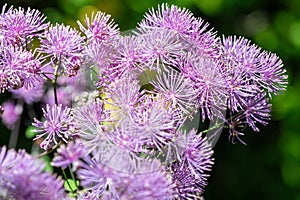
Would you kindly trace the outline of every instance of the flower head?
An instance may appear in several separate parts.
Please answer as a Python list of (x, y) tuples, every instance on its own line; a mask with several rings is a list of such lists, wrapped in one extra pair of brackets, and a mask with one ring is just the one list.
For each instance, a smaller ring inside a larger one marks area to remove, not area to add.
[(167, 30), (162, 28), (154, 28), (138, 36), (143, 39), (144, 43), (143, 48), (143, 53), (147, 59), (147, 67), (151, 70), (161, 71), (161, 68), (167, 69), (166, 65), (170, 65), (174, 66), (177, 62), (180, 57), (185, 53), (185, 45), (180, 39), (176, 32), (171, 30)]
[(20, 118), (23, 111), (23, 109), (22, 105), (17, 104), (16, 106), (12, 101), (7, 101), (2, 104), (2, 106), (4, 111), (1, 116), (3, 123), (8, 127), (6, 128), (12, 129), (15, 125), (15, 124), (19, 118)]
[(218, 50), (218, 39), (215, 33), (208, 29), (209, 24), (204, 22), (204, 20), (200, 18), (198, 19), (187, 9), (178, 7), (174, 5), (163, 4), (157, 7), (159, 8), (155, 11), (153, 7), (149, 12), (145, 14), (145, 18), (139, 23), (138, 28), (141, 32), (145, 33), (150, 30), (157, 28), (161, 28), (177, 33), (186, 44), (189, 44), (186, 50), (188, 51), (192, 50), (197, 52), (198, 55), (204, 55), (212, 57), (216, 57), (219, 55)]
[(16, 90), (11, 90), (12, 93), (14, 98), (23, 99), (27, 104), (31, 104), (40, 100), (41, 100), (44, 94), (44, 81), (40, 78), (38, 82), (38, 80), (34, 81), (33, 82), (34, 87), (29, 87), (27, 88), (23, 87)]
[(201, 116), (203, 121), (206, 118), (212, 119), (213, 116), (220, 116), (220, 112), (225, 109), (227, 101), (227, 88), (225, 84), (225, 80), (223, 75), (221, 72), (221, 67), (219, 63), (215, 60), (209, 57), (200, 57), (196, 55), (192, 54), (187, 54), (187, 56), (182, 57), (181, 61), (178, 65), (178, 67), (184, 75), (186, 77), (192, 82), (192, 86), (196, 92), (198, 102), (201, 108)]
[(269, 93), (273, 93), (276, 95), (281, 91), (285, 90), (287, 83), (287, 78), (286, 71), (283, 67), (282, 62), (275, 54), (269, 52), (263, 51), (262, 53), (261, 48), (242, 37), (223, 37), (222, 44), (222, 58), (225, 67), (227, 71), (235, 77), (237, 75), (244, 80), (246, 85), (253, 85), (261, 89), (266, 89)]
[(77, 30), (68, 26), (56, 24), (49, 27), (49, 29), (43, 35), (39, 37), (41, 42), (39, 50), (40, 52), (45, 53), (49, 56), (51, 60), (50, 65), (53, 66), (58, 65), (56, 64), (62, 65), (65, 71), (69, 76), (73, 76), (78, 70), (80, 66), (82, 61), (80, 57), (82, 56), (83, 47), (83, 43), (84, 39)]
[(63, 181), (59, 178), (53, 175), (48, 172), (43, 171), (45, 164), (38, 160), (32, 157), (23, 150), (16, 152), (12, 149), (7, 151), (5, 147), (2, 147), (0, 153), (0, 198), (8, 199), (27, 200), (46, 200), (50, 199), (57, 200), (67, 199), (63, 189)]
[(176, 142), (178, 154), (179, 155), (178, 160), (185, 163), (189, 169), (191, 173), (195, 176), (195, 178), (199, 179), (203, 182), (205, 182), (208, 175), (207, 172), (211, 171), (211, 168), (214, 163), (212, 158), (213, 152), (211, 145), (208, 143), (207, 139), (202, 137), (201, 135), (197, 135), (196, 131), (193, 128), (191, 131), (187, 132), (184, 131), (177, 134), (177, 138)]
[(143, 141), (145, 145), (154, 148), (161, 149), (164, 145), (169, 145), (174, 137), (174, 133), (176, 128), (176, 123), (175, 119), (172, 115), (172, 113), (169, 113), (165, 106), (166, 106), (162, 100), (157, 100), (153, 98), (148, 98), (134, 109), (129, 119), (129, 131), (136, 134), (134, 135), (138, 136), (139, 140)]
[(109, 84), (107, 88), (107, 97), (104, 98), (108, 105), (110, 105), (110, 110), (117, 116), (122, 120), (122, 118), (127, 116), (132, 112), (134, 112), (134, 108), (139, 102), (143, 100), (144, 91), (140, 91), (141, 87), (138, 80), (136, 76), (131, 74), (123, 74), (125, 75), (121, 78)]
[(258, 68), (259, 72), (260, 72), (258, 76), (259, 76), (258, 83), (263, 88), (267, 90), (269, 94), (272, 93), (276, 95), (278, 95), (280, 92), (285, 90), (287, 86), (288, 81), (287, 80), (288, 76), (286, 73), (286, 69), (283, 68), (283, 65), (281, 60), (276, 54), (268, 52), (263, 52), (260, 57), (260, 60)]
[(30, 41), (31, 38), (47, 28), (49, 24), (44, 22), (46, 17), (37, 10), (28, 8), (26, 11), (24, 8), (19, 7), (18, 9), (11, 6), (6, 12), (6, 4), (2, 7), (2, 12), (0, 16), (0, 23), (1, 27), (0, 30), (0, 34), (4, 36), (4, 42), (9, 44), (16, 45), (20, 45), (21, 47), (22, 42), (24, 47), (26, 45), (23, 43)]
[(162, 170), (157, 170), (157, 171), (145, 173), (138, 174), (134, 174), (125, 190), (122, 194), (120, 198), (120, 199), (125, 200), (129, 200), (150, 199), (160, 199), (165, 200), (172, 199), (173, 195), (173, 187), (172, 183), (169, 178), (167, 173)]
[(112, 54), (111, 59), (110, 65), (108, 69), (106, 75), (111, 78), (110, 79), (111, 82), (119, 78), (123, 75), (128, 73), (131, 74), (141, 74), (145, 68), (145, 67), (147, 63), (147, 57), (144, 53), (143, 44), (144, 46), (143, 40), (139, 37), (137, 37), (132, 35), (130, 36), (120, 36), (119, 40), (116, 43), (114, 49), (115, 47), (115, 52)]
[(109, 191), (114, 192), (114, 185), (115, 183), (113, 179), (114, 175), (113, 170), (108, 167), (104, 165), (103, 166), (103, 161), (98, 157), (90, 158), (92, 157), (88, 156), (84, 158), (84, 159), (80, 164), (79, 170), (77, 171), (77, 175), (81, 182), (80, 182), (82, 186), (96, 194), (95, 196), (99, 196), (108, 190)]
[(193, 21), (195, 20), (192, 13), (187, 9), (185, 8), (180, 8), (174, 5), (169, 6), (168, 4), (163, 4), (159, 6), (157, 12), (153, 7), (147, 14), (146, 12), (145, 17), (143, 20), (139, 25), (139, 29), (143, 31), (157, 27), (162, 27), (167, 29), (172, 30), (184, 35), (189, 35), (192, 30)]
[(34, 87), (36, 84), (40, 84), (40, 76), (39, 74), (41, 66), (39, 58), (34, 56), (34, 52), (28, 51), (20, 47), (15, 47), (11, 45), (4, 45), (2, 42), (0, 45), (0, 92), (4, 92), (8, 90), (18, 89), (24, 86), (26, 88)]
[(169, 169), (172, 177), (172, 181), (174, 185), (174, 195), (175, 199), (186, 199), (190, 200), (195, 199), (199, 199), (201, 194), (202, 194), (204, 189), (202, 189), (206, 186), (206, 182), (200, 178), (197, 178), (192, 172), (186, 164), (185, 162), (175, 161), (177, 162), (172, 163)]
[(247, 98), (246, 104), (243, 108), (242, 113), (238, 118), (241, 119), (245, 118), (248, 125), (255, 131), (259, 131), (258, 127), (257, 127), (256, 123), (259, 123), (263, 125), (266, 125), (270, 119), (271, 105), (270, 103), (269, 105), (269, 100), (266, 96), (266, 92), (262, 92), (255, 95), (257, 96)]
[(96, 14), (92, 12), (92, 15), (90, 19), (87, 15), (85, 18), (85, 23), (86, 27), (78, 21), (78, 24), (82, 32), (84, 32), (89, 42), (92, 43), (107, 42), (119, 34), (119, 30), (117, 26), (114, 22), (114, 21), (110, 19), (111, 16), (106, 14), (102, 12), (97, 12)]
[(46, 137), (41, 144), (41, 148), (47, 150), (51, 148), (52, 146), (56, 144), (61, 140), (67, 143), (69, 139), (72, 139), (75, 135), (76, 133), (73, 113), (71, 109), (67, 107), (62, 109), (62, 105), (55, 105), (51, 107), (47, 104), (45, 109), (43, 109), (43, 116), (45, 119), (45, 121), (40, 121), (35, 118), (34, 119), (34, 123), (32, 123), (36, 128), (38, 128), (33, 131), (41, 134), (36, 136), (35, 140), (41, 138), (45, 136)]
[(64, 144), (59, 147), (53, 159), (51, 164), (54, 166), (59, 167), (65, 168), (69, 165), (71, 164), (75, 165), (81, 156), (83, 156), (84, 151), (84, 147), (82, 143), (78, 140), (74, 140), (76, 141), (71, 141), (66, 145)]
[(194, 84), (181, 73), (173, 69), (169, 69), (160, 73), (156, 76), (156, 80), (151, 81), (151, 83), (154, 87), (154, 92), (158, 94), (163, 96), (162, 97), (166, 102), (167, 106), (169, 104), (172, 109), (180, 108), (178, 109), (187, 116), (195, 112), (197, 107), (197, 94), (195, 89), (191, 86)]
[[(82, 103), (84, 104), (79, 103), (79, 106), (76, 107), (74, 111), (74, 117), (78, 130), (78, 136), (80, 137), (83, 144), (88, 153), (92, 152), (93, 150), (98, 148), (101, 143), (102, 142), (107, 140), (107, 131), (108, 127), (104, 125), (108, 118), (109, 114), (106, 113), (104, 109), (104, 105), (102, 101), (98, 99), (93, 99), (93, 100)], [(84, 94), (82, 99), (87, 98)]]

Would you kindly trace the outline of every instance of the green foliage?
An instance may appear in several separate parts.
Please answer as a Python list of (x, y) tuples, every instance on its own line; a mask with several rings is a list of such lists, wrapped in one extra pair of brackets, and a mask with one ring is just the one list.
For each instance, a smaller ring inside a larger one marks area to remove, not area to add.
[(26, 138), (31, 139), (33, 139), (37, 134), (38, 133), (32, 131), (36, 128), (34, 126), (30, 126), (26, 129), (25, 134)]
[(66, 181), (65, 179), (64, 186), (65, 190), (69, 192), (76, 191), (77, 189), (77, 185), (79, 185), (79, 181), (77, 180), (75, 184), (75, 181), (72, 179), (67, 179)]

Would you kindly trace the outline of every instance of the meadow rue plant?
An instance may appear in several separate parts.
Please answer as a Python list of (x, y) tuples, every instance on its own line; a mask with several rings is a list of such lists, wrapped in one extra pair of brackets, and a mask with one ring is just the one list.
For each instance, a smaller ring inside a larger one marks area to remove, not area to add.
[[(118, 199), (122, 200), (153, 199), (202, 199), (214, 161), (212, 149), (224, 127), (231, 142), (245, 143), (242, 139), (244, 129), (248, 127), (254, 131), (259, 131), (260, 125), (266, 125), (270, 119), (271, 106), (270, 99), (284, 91), (287, 85), (287, 75), (282, 63), (276, 54), (265, 51), (247, 39), (240, 36), (220, 36), (203, 19), (194, 17), (189, 10), (172, 5), (163, 4), (149, 10), (133, 32), (124, 35), (108, 14), (98, 12), (86, 17), (83, 23), (78, 21), (80, 31), (63, 24), (46, 24), (46, 17), (37, 10), (3, 6), (0, 18), (0, 93), (11, 93), (15, 101), (9, 100), (1, 105), (1, 117), (4, 123), (12, 132), (15, 141), (18, 135), (20, 123), (25, 123), (28, 127), (26, 134), (41, 149), (28, 154), (23, 150), (16, 151), (2, 146), (0, 153), (0, 199), (38, 200), (43, 199)], [(61, 169), (61, 177), (44, 170), (45, 164), (40, 158), (51, 157), (50, 165)], [(208, 120), (213, 124), (207, 129), (201, 129), (200, 125)], [(199, 124), (187, 125), (194, 118), (199, 118)], [(37, 102), (43, 107), (39, 110), (31, 105)], [(22, 115), (22, 111), (27, 111), (29, 115)], [(11, 142), (9, 147), (16, 147)]]

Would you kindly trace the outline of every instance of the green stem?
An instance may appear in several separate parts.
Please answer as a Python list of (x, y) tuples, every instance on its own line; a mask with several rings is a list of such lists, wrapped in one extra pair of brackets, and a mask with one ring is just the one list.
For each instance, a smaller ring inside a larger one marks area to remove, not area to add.
[(77, 191), (78, 189), (75, 177), (73, 172), (71, 168), (71, 165), (68, 166), (68, 167), (72, 178), (74, 182), (76, 189)]
[(58, 105), (57, 92), (57, 88), (56, 79), (55, 77), (53, 84), (54, 94), (55, 104)]
[(47, 81), (51, 82), (52, 81), (46, 74), (48, 73), (41, 73), (47, 80)]
[(58, 75), (57, 70), (58, 72), (58, 66), (55, 67), (54, 76), (55, 76), (53, 80), (52, 81), (52, 82), (54, 93), (55, 104), (58, 105), (57, 90), (57, 81)]
[(215, 129), (220, 127), (220, 126), (224, 124), (224, 122), (221, 122), (211, 127), (210, 128), (203, 131), (200, 132), (202, 133), (207, 133), (207, 132)]
[(63, 174), (63, 175), (69, 187), (73, 194), (74, 193), (76, 192), (74, 191), (73, 190), (69, 182), (64, 169), (62, 168), (61, 167)]

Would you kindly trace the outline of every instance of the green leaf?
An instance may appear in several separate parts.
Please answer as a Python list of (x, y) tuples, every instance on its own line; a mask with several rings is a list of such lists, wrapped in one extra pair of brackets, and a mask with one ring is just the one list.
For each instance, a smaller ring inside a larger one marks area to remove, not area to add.
[(75, 183), (73, 179), (67, 179), (66, 181), (65, 179), (64, 186), (65, 190), (69, 192), (76, 191), (77, 187), (76, 185), (79, 185), (79, 181), (77, 180), (75, 185)]
[(37, 135), (37, 133), (32, 131), (36, 128), (33, 126), (29, 126), (26, 130), (25, 134), (26, 138), (31, 139)]

